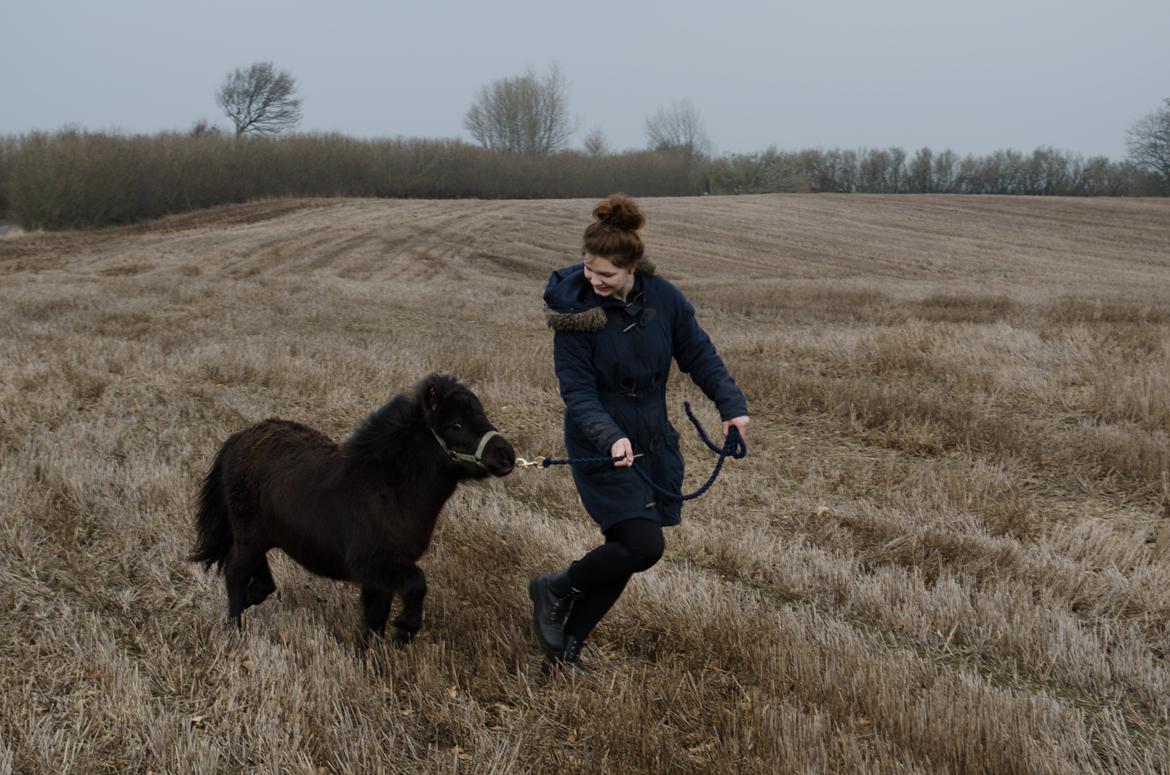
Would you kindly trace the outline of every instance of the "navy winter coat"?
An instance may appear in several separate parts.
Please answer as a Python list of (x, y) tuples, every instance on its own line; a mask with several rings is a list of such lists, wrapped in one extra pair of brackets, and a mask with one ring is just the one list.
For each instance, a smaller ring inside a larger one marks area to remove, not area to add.
[[(716, 405), (723, 421), (747, 414), (746, 400), (695, 317), (693, 307), (673, 284), (655, 274), (652, 263), (642, 260), (626, 301), (598, 296), (585, 277), (582, 263), (553, 271), (544, 294), (548, 324), (554, 331), (554, 365), (565, 406), (564, 435), (569, 457), (609, 457), (613, 443), (628, 436), (635, 453), (645, 453), (634, 461), (661, 487), (679, 493), (684, 473), (678, 433), (668, 420), (664, 393), (673, 358)], [(651, 518), (666, 526), (680, 524), (681, 503), (658, 496), (634, 471), (605, 462), (570, 466), (585, 509), (604, 531), (624, 519)]]

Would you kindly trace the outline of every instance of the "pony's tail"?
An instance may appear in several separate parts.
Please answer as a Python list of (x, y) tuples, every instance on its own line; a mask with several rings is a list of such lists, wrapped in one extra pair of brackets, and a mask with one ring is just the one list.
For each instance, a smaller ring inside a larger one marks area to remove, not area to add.
[(214, 564), (218, 572), (222, 572), (227, 555), (233, 543), (233, 539), (226, 496), (223, 483), (223, 468), (226, 452), (235, 440), (233, 435), (219, 450), (211, 468), (205, 478), (200, 493), (196, 518), (197, 544), (195, 551), (189, 557), (190, 561), (203, 563), (206, 571)]

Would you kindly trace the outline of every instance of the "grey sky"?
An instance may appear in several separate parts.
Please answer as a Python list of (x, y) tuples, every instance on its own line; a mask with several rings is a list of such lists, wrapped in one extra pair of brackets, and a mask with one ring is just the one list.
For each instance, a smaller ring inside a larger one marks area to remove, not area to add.
[(599, 125), (614, 148), (642, 147), (645, 117), (676, 99), (689, 98), (699, 110), (717, 151), (901, 145), (979, 154), (1006, 147), (1029, 151), (1040, 145), (1123, 158), (1125, 129), (1170, 96), (1170, 0), (869, 0), (758, 2), (735, 0), (564, 3), (553, 0), (279, 2), (271, 0), (3, 0), (0, 14), (0, 134), (66, 126), (139, 132), (189, 128), (201, 116), (227, 127), (213, 95), (228, 70), (269, 59), (298, 78), (306, 131), (336, 131), (356, 136), (464, 137), (462, 119), (481, 84), (558, 61), (568, 80), (571, 110), (580, 120), (575, 146), (588, 129)]

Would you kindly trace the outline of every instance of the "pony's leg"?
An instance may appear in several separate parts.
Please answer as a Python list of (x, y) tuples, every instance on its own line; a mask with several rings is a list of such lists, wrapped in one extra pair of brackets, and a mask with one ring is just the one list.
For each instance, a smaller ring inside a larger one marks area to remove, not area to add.
[(394, 591), (383, 583), (367, 582), (361, 586), (361, 601), (365, 626), (364, 639), (367, 643), (372, 635), (383, 635), (390, 610)]
[(224, 574), (229, 606), (229, 620), (235, 625), (237, 629), (242, 630), (242, 613), (246, 607), (246, 591), (247, 583), (251, 575), (251, 567), (239, 561), (236, 557), (235, 546), (224, 568)]
[(262, 603), (270, 594), (277, 589), (265, 553), (247, 586), (245, 608)]
[(224, 573), (229, 605), (229, 619), (242, 631), (242, 621), (241, 616), (248, 604), (247, 599), (248, 583), (261, 562), (265, 562), (264, 552), (258, 552), (245, 546), (237, 539), (233, 545), (224, 566)]
[(403, 603), (402, 612), (394, 619), (394, 642), (401, 645), (410, 642), (422, 626), (423, 603), (427, 590), (427, 584), (425, 574), (417, 565), (412, 565), (405, 569), (401, 586), (399, 590)]

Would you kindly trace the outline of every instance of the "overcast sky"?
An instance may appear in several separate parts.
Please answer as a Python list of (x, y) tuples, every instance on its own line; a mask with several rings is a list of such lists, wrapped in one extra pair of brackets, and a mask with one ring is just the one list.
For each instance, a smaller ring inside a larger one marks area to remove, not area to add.
[(4, 0), (0, 8), (0, 134), (73, 126), (141, 132), (188, 129), (200, 118), (229, 127), (213, 97), (229, 70), (267, 59), (297, 78), (306, 131), (334, 131), (357, 136), (469, 137), (463, 117), (482, 84), (558, 61), (568, 81), (571, 112), (580, 119), (574, 145), (593, 127), (600, 127), (612, 148), (643, 147), (645, 121), (657, 108), (686, 97), (695, 105), (718, 152), (817, 147), (925, 146), (979, 154), (1010, 147), (1027, 152), (1040, 145), (1123, 158), (1125, 129), (1170, 96), (1170, 0), (804, 0), (800, 2), (749, 2), (745, 0), (581, 2), (510, 0), (416, 0), (412, 2), (249, 0)]

